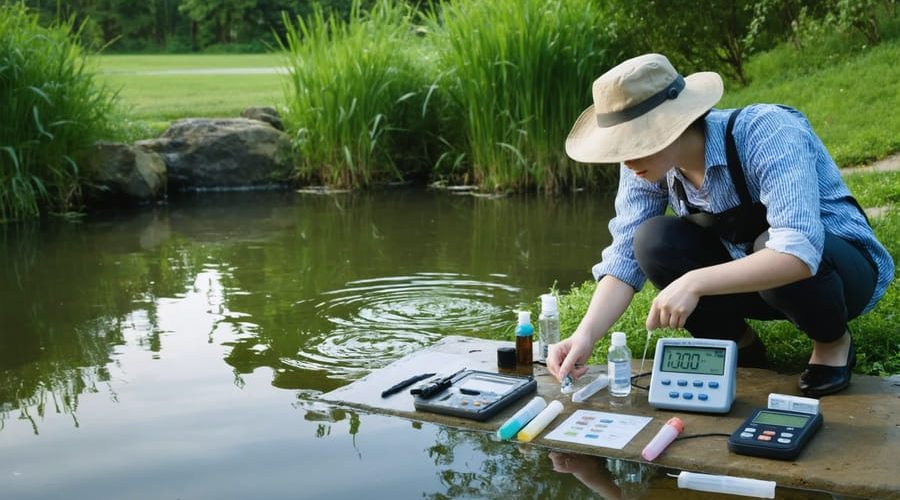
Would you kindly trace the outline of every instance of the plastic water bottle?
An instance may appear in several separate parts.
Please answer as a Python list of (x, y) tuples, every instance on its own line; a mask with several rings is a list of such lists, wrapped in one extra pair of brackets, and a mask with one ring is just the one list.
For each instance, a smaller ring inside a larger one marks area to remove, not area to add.
[(556, 296), (551, 294), (540, 295), (542, 307), (539, 317), (539, 346), (538, 361), (547, 361), (549, 351), (549, 346), (560, 341), (560, 330), (557, 300)]
[(626, 344), (626, 336), (624, 332), (613, 332), (608, 357), (609, 392), (612, 397), (625, 397), (629, 395), (631, 391), (631, 353)]

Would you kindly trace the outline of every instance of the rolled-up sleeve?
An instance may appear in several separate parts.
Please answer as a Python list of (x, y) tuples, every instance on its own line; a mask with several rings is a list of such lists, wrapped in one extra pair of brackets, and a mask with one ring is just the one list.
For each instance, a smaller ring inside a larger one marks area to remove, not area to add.
[(649, 183), (639, 178), (623, 165), (620, 165), (619, 182), (615, 203), (616, 216), (609, 222), (608, 227), (612, 237), (612, 244), (603, 250), (601, 262), (593, 266), (592, 272), (596, 281), (606, 275), (611, 275), (630, 285), (637, 291), (641, 290), (646, 280), (635, 259), (633, 248), (634, 235), (639, 225), (646, 220), (654, 216), (663, 214), (668, 200), (666, 189), (657, 183)]
[(743, 143), (749, 145), (745, 155), (748, 169), (760, 178), (760, 200), (766, 207), (769, 226), (769, 237), (766, 248), (795, 256), (808, 266), (812, 274), (816, 273), (820, 264), (824, 243), (824, 228), (820, 215), (818, 176), (816, 170), (818, 149), (812, 132), (799, 117), (786, 109), (774, 106), (766, 106), (745, 122)]

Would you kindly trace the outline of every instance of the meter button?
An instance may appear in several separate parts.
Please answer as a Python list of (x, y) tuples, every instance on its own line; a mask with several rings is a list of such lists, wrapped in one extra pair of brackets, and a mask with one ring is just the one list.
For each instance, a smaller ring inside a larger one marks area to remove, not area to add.
[(780, 435), (781, 437), (786, 438), (791, 438), (795, 435), (793, 433), (783, 432)]
[(748, 427), (744, 429), (745, 434), (746, 433), (755, 433), (756, 431), (756, 429), (754, 428)]
[(770, 430), (767, 430), (762, 432), (762, 434), (766, 436), (775, 436), (775, 431)]
[(709, 381), (708, 384), (709, 387), (713, 389), (715, 389), (719, 387), (719, 383), (716, 381)]
[(675, 391), (671, 391), (670, 393), (669, 391), (669, 397), (677, 399), (679, 396), (679, 392)]
[(753, 434), (745, 432), (743, 433), (741, 433), (740, 436), (742, 438), (752, 438), (753, 436)]
[(781, 438), (777, 439), (778, 442), (783, 444), (787, 444), (791, 443), (791, 439)]
[(667, 386), (671, 384), (671, 380), (669, 379), (663, 379), (662, 381), (661, 379), (661, 384)]
[(688, 400), (694, 399), (693, 398), (693, 393), (687, 392), (683, 392), (682, 395), (683, 399)]
[(708, 395), (704, 393), (699, 393), (698, 395), (698, 399), (702, 401), (704, 401), (708, 400)]
[(680, 386), (686, 386), (688, 385), (688, 381), (683, 379), (681, 379), (677, 381), (677, 384)]
[(691, 384), (695, 387), (703, 387), (703, 381), (698, 380), (694, 380)]
[(767, 435), (761, 435), (757, 437), (757, 440), (764, 441), (771, 441), (772, 439), (772, 437)]

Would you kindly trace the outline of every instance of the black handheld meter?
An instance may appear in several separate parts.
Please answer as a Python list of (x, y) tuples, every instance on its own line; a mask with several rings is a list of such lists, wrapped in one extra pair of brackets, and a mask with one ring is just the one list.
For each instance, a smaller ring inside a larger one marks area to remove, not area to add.
[(415, 396), (414, 405), (417, 410), (450, 415), (480, 421), (487, 420), (515, 401), (528, 394), (536, 391), (537, 384), (533, 377), (524, 377), (470, 370), (465, 370), (411, 391)]
[(786, 460), (792, 459), (798, 456), (806, 444), (822, 425), (823, 419), (820, 413), (811, 414), (775, 409), (756, 409), (729, 438), (728, 445), (729, 450), (739, 454)]

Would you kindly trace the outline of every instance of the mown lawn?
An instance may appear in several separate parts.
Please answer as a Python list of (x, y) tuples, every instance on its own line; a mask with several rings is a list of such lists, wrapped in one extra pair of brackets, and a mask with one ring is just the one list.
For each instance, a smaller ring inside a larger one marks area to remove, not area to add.
[(262, 68), (276, 68), (282, 65), (279, 56), (271, 54), (235, 55), (120, 55), (100, 56), (96, 58), (101, 78), (120, 92), (120, 99), (128, 119), (145, 123), (152, 129), (162, 129), (174, 120), (187, 117), (237, 117), (243, 109), (252, 106), (282, 107), (284, 78), (282, 74), (237, 74), (238, 71), (257, 71)]

